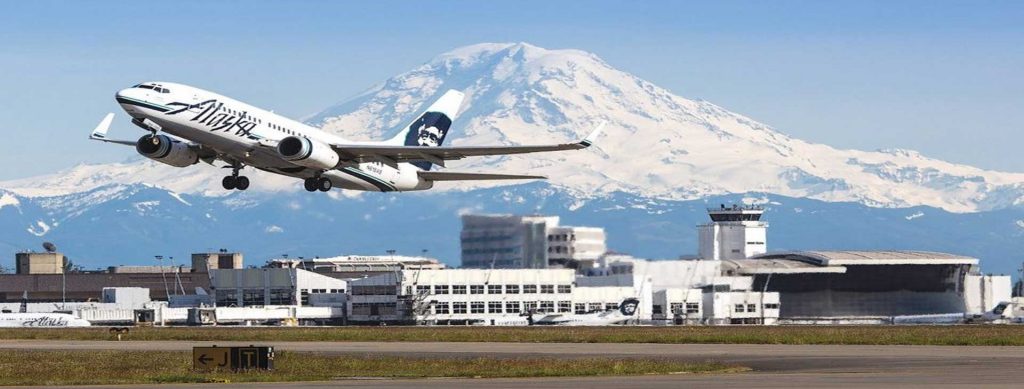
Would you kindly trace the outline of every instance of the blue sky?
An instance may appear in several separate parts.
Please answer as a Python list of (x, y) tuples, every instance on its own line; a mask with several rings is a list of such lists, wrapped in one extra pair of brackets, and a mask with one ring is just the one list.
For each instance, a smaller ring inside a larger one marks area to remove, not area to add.
[[(50, 172), (82, 162), (94, 163), (123, 160), (131, 151), (88, 142), (84, 137), (106, 112), (120, 112), (113, 100), (114, 91), (142, 80), (173, 80), (213, 90), (292, 116), (303, 116), (343, 100), (394, 74), (406, 71), (440, 53), (459, 46), (482, 42), (524, 41), (546, 48), (577, 48), (596, 53), (607, 62), (685, 97), (705, 99), (773, 126), (796, 137), (844, 148), (873, 149), (895, 147), (914, 149), (934, 157), (993, 169), (1024, 172), (1024, 159), (1020, 155), (1024, 126), (1024, 2), (863, 1), (689, 2), (564, 1), (324, 2), (188, 2), (30, 2), (5, 2), (0, 8), (0, 132), (8, 139), (0, 143), (0, 180)], [(135, 136), (138, 131), (122, 120), (111, 132)]]

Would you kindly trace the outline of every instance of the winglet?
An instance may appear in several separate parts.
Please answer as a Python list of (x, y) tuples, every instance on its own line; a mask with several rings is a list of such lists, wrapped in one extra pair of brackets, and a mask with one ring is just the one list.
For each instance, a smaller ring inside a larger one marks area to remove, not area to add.
[(589, 147), (593, 144), (595, 139), (600, 135), (608, 121), (601, 121), (601, 123), (588, 135), (581, 141), (578, 143), (584, 147)]
[(106, 135), (111, 125), (115, 113), (108, 113), (95, 128), (90, 135), (90, 139), (102, 140), (106, 140)]
[(88, 139), (130, 146), (135, 146), (137, 142), (128, 140), (118, 140), (108, 139), (106, 135), (112, 123), (114, 113), (108, 113), (90, 134)]

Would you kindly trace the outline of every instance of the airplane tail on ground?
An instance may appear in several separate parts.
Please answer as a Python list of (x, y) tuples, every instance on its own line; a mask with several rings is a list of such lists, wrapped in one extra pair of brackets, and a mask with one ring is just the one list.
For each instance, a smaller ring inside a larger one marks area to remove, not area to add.
[[(442, 145), (454, 119), (463, 102), (464, 94), (456, 90), (449, 90), (430, 106), (402, 131), (384, 143), (392, 145), (438, 147)], [(413, 164), (425, 171), (430, 169), (432, 163), (424, 161), (413, 162)]]
[(624, 316), (630, 317), (635, 315), (639, 304), (639, 300), (635, 298), (627, 298), (619, 305), (619, 309), (620, 313)]

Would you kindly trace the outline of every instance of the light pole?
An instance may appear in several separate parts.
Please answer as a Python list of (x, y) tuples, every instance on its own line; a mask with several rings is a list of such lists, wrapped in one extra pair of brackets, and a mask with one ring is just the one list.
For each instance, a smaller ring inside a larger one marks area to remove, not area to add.
[(62, 264), (62, 309), (66, 309), (66, 273), (68, 265), (67, 258), (62, 255), (63, 259)]
[(156, 255), (155, 258), (159, 261), (160, 271), (162, 279), (163, 284), (165, 288), (165, 293), (168, 303), (170, 299), (169, 296), (169, 289), (167, 283), (166, 277), (164, 272), (163, 259), (164, 257), (161, 255)]

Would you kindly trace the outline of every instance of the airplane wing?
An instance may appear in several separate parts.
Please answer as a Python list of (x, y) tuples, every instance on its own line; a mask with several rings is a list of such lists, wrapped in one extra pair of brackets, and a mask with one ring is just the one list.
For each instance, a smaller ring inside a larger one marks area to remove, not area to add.
[(109, 130), (111, 124), (114, 117), (114, 113), (108, 113), (90, 134), (89, 139), (110, 143), (132, 146), (136, 146), (137, 141), (127, 140), (115, 140), (106, 138), (106, 134)]
[(375, 161), (390, 162), (427, 161), (443, 167), (445, 161), (462, 159), (468, 157), (505, 155), (583, 149), (591, 146), (604, 127), (607, 122), (602, 122), (597, 128), (581, 141), (574, 143), (547, 145), (493, 146), (443, 147), (409, 146), (359, 145), (332, 145), (333, 149), (338, 153), (342, 160), (357, 162), (371, 162)]
[(455, 181), (478, 180), (505, 180), (528, 179), (545, 179), (548, 178), (544, 176), (528, 175), (491, 174), (483, 173), (461, 172), (429, 171), (419, 171), (419, 176), (426, 180), (433, 181)]

